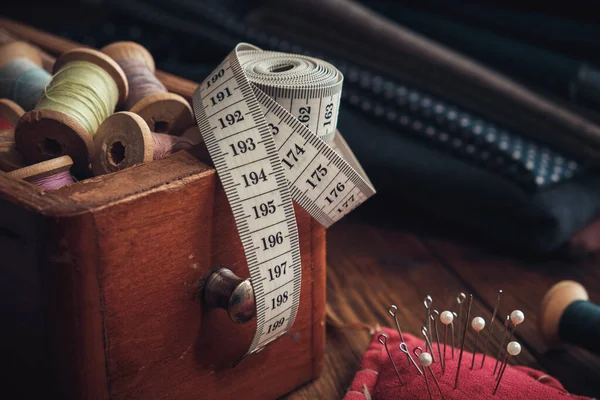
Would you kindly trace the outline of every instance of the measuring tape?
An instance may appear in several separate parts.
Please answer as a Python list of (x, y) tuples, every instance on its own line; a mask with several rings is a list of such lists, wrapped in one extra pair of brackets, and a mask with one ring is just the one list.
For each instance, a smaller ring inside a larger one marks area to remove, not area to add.
[[(304, 56), (266, 51), (242, 42), (203, 82), (193, 94), (193, 104), (197, 122), (232, 209), (247, 261), (256, 303), (257, 330), (247, 354), (257, 352), (290, 329), (294, 322), (300, 301), (301, 267), (299, 240), (292, 199), (327, 228), (376, 192), (336, 129), (343, 79), (341, 73), (329, 63)], [(323, 140), (332, 140), (337, 152)]]

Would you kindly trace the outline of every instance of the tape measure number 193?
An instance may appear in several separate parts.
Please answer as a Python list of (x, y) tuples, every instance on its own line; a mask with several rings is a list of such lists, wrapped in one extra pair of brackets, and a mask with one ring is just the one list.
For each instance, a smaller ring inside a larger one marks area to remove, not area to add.
[(335, 137), (343, 78), (338, 70), (326, 62), (298, 55), (264, 51), (249, 44), (239, 44), (198, 88), (193, 96), (193, 104), (198, 124), (231, 206), (248, 265), (256, 303), (257, 331), (247, 354), (256, 352), (289, 330), (294, 322), (300, 300), (301, 266), (297, 227), (292, 203), (293, 199), (323, 225), (328, 227), (376, 192), (339, 134), (334, 141), (338, 153), (324, 141)]

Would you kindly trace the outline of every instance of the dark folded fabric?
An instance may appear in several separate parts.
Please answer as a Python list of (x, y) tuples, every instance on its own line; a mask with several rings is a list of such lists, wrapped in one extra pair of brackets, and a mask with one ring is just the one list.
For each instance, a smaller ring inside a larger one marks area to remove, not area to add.
[[(146, 46), (155, 55), (157, 67), (200, 82), (237, 42), (247, 41), (266, 49), (307, 54), (328, 60), (346, 74), (339, 127), (382, 196), (392, 201), (398, 198), (445, 220), (467, 227), (494, 242), (534, 252), (551, 252), (563, 246), (571, 236), (595, 216), (600, 206), (600, 178), (587, 163), (600, 160), (600, 128), (586, 119), (455, 53), (389, 22), (349, 1), (335, 0), (240, 1), (228, 0), (120, 0), (101, 7), (88, 4), (85, 14), (97, 7), (101, 20), (68, 26), (54, 24), (52, 18), (34, 22), (39, 26), (97, 47), (119, 40), (135, 40)], [(572, 72), (572, 64), (558, 63), (554, 68)], [(394, 215), (397, 210), (389, 209), (387, 215)]]
[[(568, 100), (600, 109), (600, 71), (591, 63), (524, 42), (505, 37), (483, 28), (475, 27), (451, 20), (431, 12), (417, 11), (395, 4), (383, 8), (385, 15), (397, 22), (478, 60), (534, 88), (540, 88)], [(600, 29), (595, 33), (600, 34)]]

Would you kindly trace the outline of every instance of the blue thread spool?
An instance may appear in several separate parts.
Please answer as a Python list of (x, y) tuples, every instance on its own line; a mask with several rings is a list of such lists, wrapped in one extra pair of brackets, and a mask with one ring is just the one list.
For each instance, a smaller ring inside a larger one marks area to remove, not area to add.
[(46, 86), (52, 78), (50, 74), (42, 68), (42, 63), (39, 51), (25, 42), (17, 41), (5, 44), (0, 47), (0, 98), (6, 98), (12, 100), (20, 106), (26, 111), (33, 110), (44, 92)]
[(561, 281), (549, 289), (542, 301), (539, 319), (539, 330), (546, 343), (553, 347), (561, 343), (567, 343), (582, 347), (596, 354), (600, 354), (600, 343), (598, 339), (600, 335), (600, 306), (590, 302), (588, 294), (584, 287), (575, 281)]

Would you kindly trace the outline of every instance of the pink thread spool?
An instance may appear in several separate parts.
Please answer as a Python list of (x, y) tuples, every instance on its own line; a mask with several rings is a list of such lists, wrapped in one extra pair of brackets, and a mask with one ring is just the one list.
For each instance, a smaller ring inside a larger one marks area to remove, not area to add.
[(44, 189), (49, 191), (56, 190), (62, 187), (73, 183), (74, 182), (70, 174), (70, 169), (73, 164), (73, 160), (68, 156), (62, 156), (57, 158), (52, 159), (28, 166), (8, 173), (12, 177), (25, 180)]
[(140, 163), (163, 158), (177, 151), (190, 148), (199, 142), (193, 137), (180, 137), (164, 134), (153, 133), (143, 119), (138, 115), (131, 112), (119, 112), (112, 115), (102, 123), (98, 129), (94, 139), (95, 153), (92, 164), (94, 174), (98, 175), (118, 171)]
[(8, 99), (0, 99), (0, 170), (8, 172), (24, 167), (26, 165), (20, 153), (16, 150), (16, 146), (14, 136), (14, 127), (17, 123), (20, 117), (24, 114), (24, 110), (19, 105)]
[(126, 74), (130, 89), (129, 97), (126, 102), (126, 109), (139, 115), (145, 120), (152, 132), (179, 135), (187, 128), (196, 122), (190, 105), (183, 97), (173, 93), (169, 93), (165, 87), (155, 76), (155, 64), (152, 55), (142, 46), (134, 42), (116, 42), (103, 48), (103, 52), (112, 58), (119, 64)]

